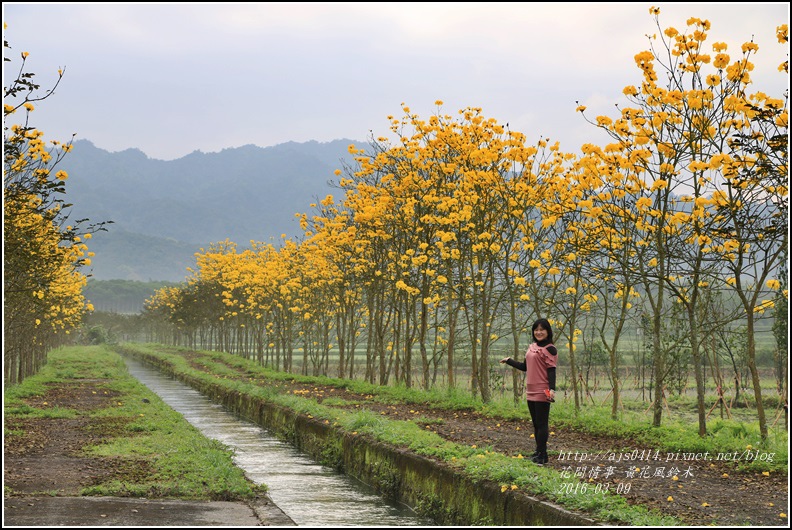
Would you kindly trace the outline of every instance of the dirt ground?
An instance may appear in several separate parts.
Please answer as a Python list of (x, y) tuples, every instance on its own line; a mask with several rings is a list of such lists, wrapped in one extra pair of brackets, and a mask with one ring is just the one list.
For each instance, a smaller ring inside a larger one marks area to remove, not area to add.
[[(90, 418), (81, 416), (73, 419), (5, 417), (5, 432), (13, 431), (24, 435), (4, 435), (4, 485), (6, 489), (11, 488), (15, 494), (43, 494), (70, 496), (79, 495), (81, 489), (115, 478), (134, 483), (152, 472), (144, 462), (136, 461), (134, 465), (121, 459), (87, 457), (81, 454), (81, 449), (87, 445), (95, 445), (124, 431), (124, 423), (112, 418)], [(84, 411), (112, 406), (115, 396), (104, 388), (101, 381), (86, 381), (78, 384), (66, 384), (51, 388), (45, 395), (28, 400), (29, 405), (37, 408), (62, 407)]]
[[(575, 494), (576, 474), (588, 480), (587, 487), (623, 494), (628, 502), (655, 509), (678, 518), (686, 525), (696, 526), (711, 525), (788, 526), (788, 495), (788, 474), (735, 471), (733, 465), (718, 460), (685, 459), (680, 455), (659, 454), (630, 440), (589, 435), (553, 425), (551, 409), (550, 466), (571, 476), (567, 494)], [(7, 496), (10, 487), (15, 497), (45, 493), (60, 496), (77, 496), (82, 488), (114, 477), (122, 481), (135, 482), (152, 471), (138, 461), (133, 465), (114, 459), (86, 457), (80, 450), (86, 445), (99, 443), (124, 428), (117, 421), (82, 417), (75, 419), (19, 419), (6, 417), (4, 429), (25, 433), (21, 436), (4, 436), (4, 483)], [(535, 449), (530, 422), (526, 420), (494, 420), (470, 411), (451, 412), (410, 405), (375, 403), (369, 396), (352, 394), (336, 388), (280, 382), (291, 393), (309, 394), (321, 401), (329, 397), (357, 403), (352, 407), (368, 409), (394, 419), (415, 419), (447, 440), (460, 444), (477, 446), (510, 455), (529, 455)], [(86, 410), (110, 405), (112, 396), (96, 392), (98, 381), (53, 387), (47, 394), (31, 400), (30, 406), (61, 406)]]

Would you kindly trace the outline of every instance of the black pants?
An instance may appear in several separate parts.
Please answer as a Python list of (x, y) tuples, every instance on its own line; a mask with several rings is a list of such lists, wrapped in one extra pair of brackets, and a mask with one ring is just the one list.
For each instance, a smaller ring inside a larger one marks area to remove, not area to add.
[(547, 443), (549, 436), (549, 418), (550, 402), (545, 402), (527, 401), (528, 407), (531, 417), (534, 429), (534, 433), (536, 444), (536, 449), (538, 453), (546, 453), (547, 449)]

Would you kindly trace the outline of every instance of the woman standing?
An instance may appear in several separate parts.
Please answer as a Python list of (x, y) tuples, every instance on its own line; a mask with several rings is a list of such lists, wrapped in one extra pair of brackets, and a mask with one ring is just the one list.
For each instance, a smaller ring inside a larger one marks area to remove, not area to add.
[(549, 434), (549, 417), (550, 403), (554, 401), (556, 378), (557, 350), (553, 343), (553, 333), (549, 322), (545, 319), (538, 319), (532, 326), (532, 334), (533, 340), (526, 353), (524, 362), (518, 362), (508, 357), (499, 361), (517, 369), (526, 372), (526, 398), (534, 429), (534, 434), (536, 442), (536, 450), (531, 459), (534, 463), (542, 465), (548, 462), (547, 445)]

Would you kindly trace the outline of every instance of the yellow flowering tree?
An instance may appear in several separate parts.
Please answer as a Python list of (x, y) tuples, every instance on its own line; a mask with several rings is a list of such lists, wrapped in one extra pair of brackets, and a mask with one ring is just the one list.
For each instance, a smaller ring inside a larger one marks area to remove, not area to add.
[[(42, 133), (29, 123), (36, 104), (50, 96), (64, 74), (60, 70), (54, 87), (43, 96), (38, 93), (40, 87), (33, 82), (34, 74), (25, 71), (27, 52), (22, 52), (20, 70), (4, 89), (4, 265), (4, 382), (17, 383), (37, 371), (46, 361), (46, 352), (65, 341), (69, 333), (80, 324), (83, 314), (93, 309), (81, 293), (87, 279), (80, 271), (80, 267), (91, 264), (90, 254), (84, 241), (90, 238), (92, 232), (102, 229), (104, 222), (84, 228), (80, 226), (84, 221), (68, 225), (68, 213), (64, 211), (67, 173), (56, 166), (72, 146), (54, 141), (47, 147)], [(8, 53), (11, 47), (5, 41), (4, 52)]]
[[(533, 249), (530, 243), (518, 240), (520, 231), (533, 230), (525, 224), (526, 215), (542, 197), (542, 178), (530, 172), (560, 173), (557, 169), (564, 157), (553, 157), (553, 163), (533, 165), (536, 148), (525, 148), (523, 134), (508, 131), (494, 120), (483, 117), (480, 108), (462, 109), (459, 121), (439, 113), (424, 121), (404, 107), (405, 117), (401, 120), (392, 119), (392, 130), (399, 135), (399, 143), (393, 147), (383, 138), (374, 143), (373, 152), (360, 158), (358, 168), (341, 181), (347, 190), (346, 202), (359, 233), (372, 236), (362, 250), (383, 249), (371, 255), (373, 276), (391, 284), (393, 317), (392, 333), (396, 363), (406, 384), (410, 385), (413, 346), (418, 345), (424, 386), (430, 384), (430, 370), (438, 358), (439, 348), (444, 349), (447, 360), (449, 384), (454, 382), (454, 358), (458, 343), (459, 315), (463, 315), (465, 339), (469, 341), (471, 388), (486, 400), (490, 400), (490, 346), (499, 338), (505, 300), (524, 301), (526, 271), (520, 271), (521, 263), (527, 265), (521, 245)], [(525, 323), (507, 324), (517, 338)], [(433, 326), (435, 339), (431, 348), (428, 333)]]
[[(531, 342), (530, 327), (532, 321), (551, 312), (555, 289), (548, 282), (553, 270), (549, 249), (561, 224), (556, 211), (549, 205), (554, 204), (553, 188), (550, 183), (557, 174), (563, 175), (567, 155), (560, 152), (557, 144), (548, 147), (548, 139), (541, 137), (534, 146), (527, 146), (525, 134), (509, 131), (509, 138), (513, 173), (504, 192), (503, 259), (496, 262), (504, 287), (506, 330), (511, 336), (511, 356), (515, 359), (522, 360), (527, 346), (524, 341)], [(525, 374), (516, 370), (511, 370), (514, 404), (521, 402), (524, 387), (523, 380)]]
[[(759, 316), (773, 308), (781, 283), (775, 276), (781, 274), (784, 269), (782, 260), (788, 256), (788, 203), (789, 177), (788, 154), (789, 137), (788, 128), (788, 91), (781, 97), (772, 97), (760, 92), (753, 94), (735, 102), (736, 125), (733, 134), (727, 139), (727, 148), (717, 159), (723, 180), (723, 186), (713, 194), (712, 200), (718, 223), (713, 233), (711, 246), (724, 265), (726, 272), (726, 283), (738, 296), (746, 318), (748, 365), (751, 375), (762, 437), (766, 438), (768, 434), (756, 361), (755, 322)], [(743, 46), (744, 73), (727, 69), (728, 75), (737, 76), (746, 83), (750, 80), (747, 73), (750, 69), (749, 57), (759, 49), (750, 41)], [(782, 25), (777, 28), (778, 43), (788, 46), (788, 25)], [(788, 59), (778, 69), (788, 76)], [(779, 294), (787, 300), (788, 291)]]
[(643, 256), (645, 245), (638, 244), (642, 239), (636, 225), (635, 194), (639, 189), (635, 184), (623, 182), (619, 173), (612, 172), (614, 152), (618, 152), (618, 146), (611, 145), (601, 148), (586, 143), (582, 149), (584, 155), (577, 164), (578, 180), (586, 185), (590, 195), (577, 202), (578, 213), (582, 216), (569, 229), (575, 238), (568, 238), (579, 251), (572, 262), (582, 259), (576, 266), (577, 276), (587, 279), (582, 293), (578, 286), (571, 286), (575, 294), (583, 298), (578, 300), (579, 310), (586, 314), (596, 338), (608, 352), (611, 386), (612, 404), (611, 415), (616, 419), (620, 398), (621, 382), (619, 372), (621, 355), (620, 346), (627, 323), (635, 314), (639, 306), (632, 303), (638, 295), (635, 286), (635, 273)]
[(305, 283), (306, 295), (315, 299), (303, 317), (304, 325), (325, 313), (332, 320), (339, 354), (337, 377), (341, 378), (354, 376), (355, 351), (362, 324), (363, 315), (361, 310), (363, 291), (361, 284), (368, 268), (362, 256), (364, 243), (359, 240), (357, 227), (353, 220), (353, 212), (336, 204), (332, 195), (328, 195), (316, 207), (318, 211), (307, 223), (306, 238), (302, 245), (302, 252), (305, 258), (304, 266), (310, 274), (310, 279)]
[(395, 352), (389, 343), (388, 334), (396, 312), (395, 301), (397, 290), (394, 279), (395, 253), (391, 247), (392, 241), (398, 233), (395, 229), (393, 216), (395, 212), (393, 199), (383, 184), (393, 177), (384, 161), (385, 153), (381, 152), (372, 156), (379, 161), (374, 163), (354, 146), (349, 146), (350, 152), (356, 154), (357, 168), (347, 168), (350, 178), (342, 178), (338, 184), (345, 191), (344, 206), (351, 214), (346, 219), (354, 233), (353, 239), (354, 249), (353, 255), (341, 254), (338, 259), (351, 261), (357, 286), (360, 290), (362, 312), (366, 324), (361, 324), (367, 331), (365, 380), (387, 385), (395, 360)]
[[(730, 263), (741, 262), (740, 274), (744, 274), (745, 259), (722, 259), (740, 252), (754, 260), (762, 260), (762, 274), (768, 274), (777, 263), (777, 250), (764, 249), (757, 254), (750, 248), (751, 242), (739, 240), (736, 220), (728, 224), (728, 215), (763, 219), (759, 224), (766, 224), (770, 211), (767, 200), (757, 200), (758, 194), (768, 194), (768, 190), (752, 186), (753, 197), (735, 197), (732, 189), (746, 189), (745, 182), (761, 180), (755, 163), (757, 158), (786, 173), (786, 153), (759, 147), (762, 152), (777, 152), (776, 157), (734, 156), (735, 146), (744, 146), (739, 138), (757, 138), (754, 116), (757, 105), (775, 111), (770, 122), (785, 128), (785, 101), (771, 99), (759, 94), (748, 96), (747, 90), (753, 65), (749, 60), (758, 47), (752, 43), (744, 44), (741, 59), (732, 62), (723, 43), (713, 43), (714, 58), (703, 49), (711, 24), (705, 20), (692, 18), (687, 21), (689, 31), (683, 34), (671, 27), (662, 32), (660, 51), (653, 48), (635, 55), (635, 62), (644, 75), (640, 88), (628, 86), (623, 91), (631, 103), (616, 120), (603, 115), (597, 118), (596, 125), (607, 131), (616, 142), (605, 149), (603, 154), (621, 188), (634, 187), (635, 209), (641, 216), (634, 223), (644, 234), (642, 242), (650, 251), (638, 269), (652, 312), (652, 330), (655, 370), (654, 424), (659, 425), (662, 412), (663, 376), (666, 372), (665, 355), (661, 342), (666, 301), (670, 296), (686, 310), (691, 324), (687, 330), (696, 379), (700, 434), (705, 435), (704, 383), (700, 360), (702, 339), (698, 317), (705, 302), (703, 291), (713, 283), (722, 282)], [(778, 203), (786, 197), (786, 186), (773, 186), (770, 196)], [(667, 87), (659, 85), (658, 66), (667, 73)], [(733, 182), (739, 172), (742, 188)], [(759, 404), (760, 425), (764, 417)], [(660, 10), (652, 8), (656, 20)]]

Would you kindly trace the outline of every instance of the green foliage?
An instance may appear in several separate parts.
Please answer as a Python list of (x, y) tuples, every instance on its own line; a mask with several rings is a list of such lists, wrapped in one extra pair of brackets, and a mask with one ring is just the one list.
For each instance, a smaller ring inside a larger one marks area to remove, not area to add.
[(106, 329), (100, 326), (92, 326), (90, 327), (83, 327), (81, 330), (81, 342), (86, 345), (95, 345), (111, 343), (112, 341), (108, 332)]
[(22, 404), (22, 399), (33, 396), (42, 395), (46, 390), (46, 382), (41, 378), (29, 378), (19, 384), (8, 386), (4, 388), (4, 412), (10, 407), (17, 406), (24, 410), (34, 410), (30, 407)]
[(10, 417), (15, 416), (29, 418), (47, 418), (51, 419), (62, 418), (74, 418), (78, 415), (76, 411), (59, 407), (49, 407), (45, 409), (40, 409), (26, 405), (16, 407), (7, 405), (4, 409), (5, 414)]
[(352, 432), (360, 431), (374, 433), (381, 432), (386, 429), (388, 424), (387, 420), (381, 416), (370, 411), (363, 410), (347, 418), (341, 423), (345, 430)]

